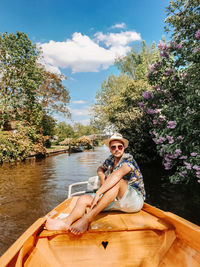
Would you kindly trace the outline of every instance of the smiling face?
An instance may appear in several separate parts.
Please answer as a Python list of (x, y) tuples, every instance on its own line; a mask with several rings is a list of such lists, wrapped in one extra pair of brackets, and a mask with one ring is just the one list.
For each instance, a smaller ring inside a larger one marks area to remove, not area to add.
[(124, 146), (123, 142), (116, 140), (112, 140), (114, 141), (111, 141), (109, 145), (110, 151), (113, 156), (117, 158), (119, 158), (123, 155), (124, 151)]

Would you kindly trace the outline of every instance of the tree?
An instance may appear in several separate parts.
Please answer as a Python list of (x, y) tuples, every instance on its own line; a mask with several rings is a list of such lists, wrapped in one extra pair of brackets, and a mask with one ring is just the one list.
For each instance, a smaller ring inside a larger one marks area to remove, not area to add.
[(94, 134), (95, 134), (99, 133), (98, 129), (91, 125), (83, 125), (80, 123), (75, 123), (73, 127), (75, 134), (75, 138), (79, 138), (80, 137), (89, 135)]
[(43, 68), (44, 81), (38, 89), (38, 94), (40, 102), (42, 106), (46, 113), (53, 113), (51, 112), (61, 113), (67, 116), (68, 117), (70, 117), (70, 113), (68, 108), (67, 105), (69, 103), (70, 99), (69, 93), (65, 86), (64, 87), (62, 83), (65, 78), (63, 75), (61, 75), (49, 72), (44, 69)]
[(58, 124), (56, 128), (56, 134), (58, 137), (58, 142), (60, 142), (64, 140), (66, 138), (73, 138), (74, 136), (74, 131), (72, 126), (68, 124), (65, 123), (65, 122), (62, 122), (58, 123)]
[(142, 93), (143, 92), (151, 89), (146, 76), (146, 71), (150, 63), (152, 63), (159, 58), (158, 49), (156, 49), (154, 42), (149, 49), (146, 45), (143, 41), (140, 53), (133, 50), (126, 56), (116, 60), (116, 64), (122, 72), (119, 76), (110, 75), (107, 80), (102, 83), (101, 90), (97, 92), (95, 105), (92, 106), (93, 116), (93, 122), (101, 127), (112, 127), (114, 131), (118, 131), (128, 138), (130, 142), (129, 148), (138, 160), (145, 162), (155, 159), (156, 152), (155, 147), (148, 133), (151, 127), (151, 123), (140, 109), (138, 103)]
[(46, 115), (43, 115), (41, 125), (42, 123), (42, 132), (43, 136), (48, 136), (52, 137), (54, 136), (56, 132), (55, 127), (56, 129), (56, 120), (52, 117), (48, 115), (44, 114)]
[(160, 50), (161, 59), (150, 66), (148, 77), (150, 83), (153, 87), (153, 91), (147, 91), (143, 93), (144, 102), (142, 108), (148, 114), (149, 118), (153, 123), (151, 133), (159, 154), (163, 157), (163, 163), (166, 170), (172, 169), (175, 173), (169, 178), (173, 183), (184, 182), (200, 182), (200, 143), (199, 139), (200, 133), (200, 113), (199, 109), (200, 103), (200, 41), (200, 10), (199, 1), (193, 0), (185, 1), (181, 0), (171, 1), (168, 9), (168, 16), (166, 20), (169, 27), (173, 30), (171, 42), (165, 43), (161, 41), (158, 46)]
[(44, 79), (41, 68), (37, 66), (36, 62), (41, 52), (30, 41), (25, 33), (18, 32), (15, 34), (5, 32), (7, 33), (0, 34), (0, 71), (1, 75), (0, 82), (0, 104), (1, 118), (2, 120), (1, 125), (10, 120), (17, 120), (20, 118), (32, 124), (39, 124), (42, 117), (42, 109), (37, 100), (37, 90), (43, 81)]
[(101, 90), (98, 91), (96, 95), (96, 103), (92, 106), (93, 124), (97, 127), (102, 131), (107, 127), (112, 126), (110, 127), (114, 127), (114, 126), (110, 119), (113, 113), (113, 103), (115, 106), (115, 101), (118, 97), (121, 91), (125, 89), (132, 80), (131, 78), (126, 75), (122, 74), (121, 75), (117, 77), (113, 75), (110, 75), (107, 80), (104, 81), (101, 86)]
[(151, 47), (146, 46), (146, 45), (145, 41), (142, 41), (141, 50), (137, 51), (136, 50), (132, 48), (132, 50), (125, 56), (118, 58), (115, 60), (115, 64), (122, 73), (127, 75), (131, 78), (135, 80), (147, 80), (146, 73), (148, 72), (148, 68), (150, 64), (154, 63), (159, 57), (158, 49), (157, 49), (154, 41), (151, 46)]

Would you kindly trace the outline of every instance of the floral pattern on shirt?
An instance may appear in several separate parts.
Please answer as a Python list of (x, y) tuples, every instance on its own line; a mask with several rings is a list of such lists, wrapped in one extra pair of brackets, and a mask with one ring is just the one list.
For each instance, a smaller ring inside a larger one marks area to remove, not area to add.
[(144, 187), (143, 177), (138, 165), (134, 159), (132, 155), (128, 154), (123, 154), (119, 162), (115, 167), (113, 170), (114, 160), (114, 156), (112, 155), (109, 156), (105, 161), (102, 166), (103, 170), (104, 169), (106, 176), (107, 177), (114, 171), (118, 169), (124, 165), (125, 164), (131, 168), (131, 170), (128, 174), (123, 177), (123, 179), (127, 181), (129, 185), (133, 187), (138, 193), (142, 194), (144, 199), (145, 199), (146, 195)]

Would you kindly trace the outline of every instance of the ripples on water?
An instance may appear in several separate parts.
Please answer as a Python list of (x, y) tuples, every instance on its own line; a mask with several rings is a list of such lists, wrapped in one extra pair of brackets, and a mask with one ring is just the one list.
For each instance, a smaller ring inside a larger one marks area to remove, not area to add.
[[(86, 181), (88, 177), (96, 175), (97, 168), (109, 154), (109, 150), (105, 146), (96, 148), (95, 150), (81, 153), (75, 153), (70, 155), (66, 154), (62, 154), (37, 161), (28, 162), (10, 165), (5, 165), (0, 168), (0, 255), (36, 220), (50, 211), (67, 197), (68, 186), (72, 183), (79, 181)], [(140, 166), (144, 176), (145, 186), (147, 193), (147, 202), (165, 210), (169, 210), (194, 222), (200, 225), (200, 216), (197, 211), (199, 206), (199, 198), (194, 198), (194, 195), (200, 193), (198, 184), (195, 192), (184, 186), (176, 185), (170, 185), (166, 178), (167, 173), (157, 166)]]
[(35, 220), (47, 213), (65, 199), (67, 198), (67, 192), (69, 184), (79, 181), (83, 181), (88, 179), (88, 177), (96, 175), (96, 169), (109, 154), (107, 147), (102, 147), (91, 151), (80, 153), (76, 153), (69, 155), (65, 153), (56, 156), (48, 157), (39, 161), (34, 161), (22, 163), (5, 165), (0, 167), (0, 254), (2, 254)]

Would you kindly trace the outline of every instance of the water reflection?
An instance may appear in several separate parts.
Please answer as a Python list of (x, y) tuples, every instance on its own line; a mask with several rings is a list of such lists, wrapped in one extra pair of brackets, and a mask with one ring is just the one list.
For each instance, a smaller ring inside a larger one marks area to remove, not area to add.
[(5, 165), (0, 168), (0, 255), (25, 231), (25, 229), (29, 226), (39, 217), (43, 216), (67, 197), (68, 185), (74, 182), (87, 180), (91, 176), (96, 175), (96, 169), (107, 156), (109, 152), (105, 146), (88, 152), (72, 154), (70, 156), (67, 154), (62, 154), (37, 161), (28, 162), (10, 165)]

